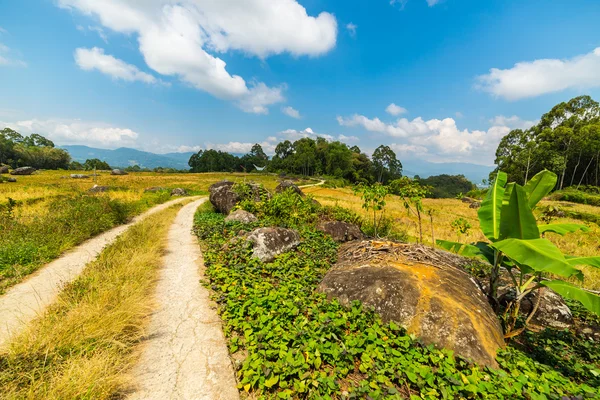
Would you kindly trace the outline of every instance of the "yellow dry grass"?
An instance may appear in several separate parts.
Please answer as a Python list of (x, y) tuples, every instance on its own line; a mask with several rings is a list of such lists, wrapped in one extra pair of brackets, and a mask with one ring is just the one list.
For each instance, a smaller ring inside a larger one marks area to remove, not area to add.
[[(440, 239), (468, 243), (486, 240), (479, 227), (479, 222), (476, 209), (469, 208), (468, 204), (456, 199), (423, 199), (424, 210), (433, 210), (433, 224), (435, 239)], [(595, 256), (600, 255), (600, 227), (593, 223), (585, 223), (591, 230), (587, 232), (576, 232), (565, 236), (549, 233), (546, 237), (553, 242), (566, 254), (581, 256)], [(313, 187), (304, 189), (324, 205), (337, 205), (351, 209), (366, 218), (373, 218), (362, 207), (362, 201), (359, 197), (354, 195), (351, 189), (341, 188), (335, 189), (319, 187)], [(393, 218), (399, 230), (405, 230), (411, 239), (416, 241), (419, 236), (418, 219), (416, 215), (407, 212), (400, 197), (388, 196), (385, 211), (386, 216)], [(592, 267), (583, 267), (585, 277), (584, 286), (594, 290), (600, 290), (600, 270)], [(459, 235), (451, 225), (457, 218), (463, 218), (469, 222), (472, 227), (467, 234)], [(579, 204), (569, 203), (569, 209), (575, 211), (600, 214), (600, 207)], [(425, 243), (431, 245), (432, 241), (430, 220), (428, 215), (423, 215), (423, 238)], [(557, 218), (552, 223), (583, 223), (582, 221), (566, 218)], [(544, 201), (541, 205), (559, 204), (553, 201)]]
[(113, 244), (107, 247), (95, 262), (91, 263), (77, 280), (65, 287), (56, 304), (37, 320), (0, 353), (0, 398), (5, 399), (104, 399), (113, 398), (122, 390), (128, 379), (128, 371), (137, 358), (134, 348), (141, 340), (153, 306), (152, 294), (161, 260), (165, 250), (168, 228), (182, 204), (178, 204), (154, 215), (132, 227)]

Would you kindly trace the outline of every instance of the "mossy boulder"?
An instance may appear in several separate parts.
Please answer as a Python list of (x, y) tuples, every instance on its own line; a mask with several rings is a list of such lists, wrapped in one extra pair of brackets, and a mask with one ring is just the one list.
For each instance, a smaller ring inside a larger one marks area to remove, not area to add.
[(252, 243), (253, 251), (253, 256), (263, 262), (270, 262), (274, 260), (276, 256), (291, 250), (298, 246), (300, 242), (300, 234), (295, 230), (277, 227), (273, 228), (259, 228), (252, 231), (245, 239), (245, 240)]
[(499, 321), (482, 292), (472, 277), (460, 268), (462, 259), (452, 254), (417, 245), (374, 241), (349, 242), (341, 247), (337, 264), (326, 274), (318, 289), (330, 298), (336, 298), (346, 306), (356, 299), (379, 313), (384, 321), (393, 321), (404, 327), (408, 333), (415, 334), (425, 343), (453, 350), (456, 354), (480, 364), (496, 367), (496, 351), (504, 346), (503, 334)]

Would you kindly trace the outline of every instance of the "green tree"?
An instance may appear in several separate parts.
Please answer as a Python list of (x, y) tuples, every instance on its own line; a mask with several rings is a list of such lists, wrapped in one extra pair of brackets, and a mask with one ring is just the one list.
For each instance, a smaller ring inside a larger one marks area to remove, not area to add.
[(88, 171), (95, 170), (93, 169), (100, 170), (110, 170), (111, 168), (108, 163), (99, 159), (95, 158), (93, 159), (87, 159), (83, 165), (85, 170)]
[(402, 163), (397, 159), (396, 155), (389, 146), (381, 145), (373, 152), (372, 159), (377, 175), (377, 182), (381, 183), (385, 183), (398, 178), (401, 177), (402, 169)]

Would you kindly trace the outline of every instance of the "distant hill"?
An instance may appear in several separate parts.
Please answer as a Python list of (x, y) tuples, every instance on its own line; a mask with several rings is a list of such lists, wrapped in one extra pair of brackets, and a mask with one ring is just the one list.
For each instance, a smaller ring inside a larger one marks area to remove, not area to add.
[(78, 145), (67, 145), (61, 147), (69, 152), (73, 160), (81, 162), (85, 162), (86, 159), (97, 158), (108, 163), (112, 167), (125, 167), (137, 165), (143, 168), (151, 168), (160, 167), (182, 169), (189, 169), (188, 162), (193, 152), (158, 154), (152, 153), (129, 148), (120, 148), (113, 150), (101, 149)]
[[(161, 167), (181, 169), (189, 169), (188, 162), (193, 152), (158, 154), (127, 148), (120, 148), (113, 150), (100, 149), (81, 145), (60, 146), (71, 154), (72, 159), (83, 163), (86, 159), (95, 158), (105, 161), (113, 167), (123, 167), (138, 165), (143, 168), (151, 168)], [(494, 167), (465, 163), (434, 163), (421, 160), (402, 160), (404, 168), (403, 173), (408, 176), (418, 175), (423, 178), (435, 175), (445, 174), (454, 175), (462, 174), (474, 183), (479, 184), (482, 179), (486, 179)]]

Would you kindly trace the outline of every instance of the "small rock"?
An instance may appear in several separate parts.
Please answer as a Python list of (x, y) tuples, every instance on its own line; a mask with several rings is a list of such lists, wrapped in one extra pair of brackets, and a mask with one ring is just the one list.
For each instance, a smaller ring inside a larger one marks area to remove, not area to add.
[(74, 179), (86, 179), (90, 177), (89, 175), (81, 174), (71, 174), (70, 177)]
[(10, 167), (7, 165), (0, 165), (0, 174), (5, 174), (9, 172)]
[(258, 218), (253, 214), (244, 210), (239, 209), (233, 212), (225, 218), (225, 222), (237, 222), (246, 223), (244, 224), (250, 223), (257, 222)]
[(481, 204), (480, 202), (476, 201), (472, 202), (469, 206), (469, 208), (476, 209), (480, 208)]
[(270, 262), (274, 260), (276, 256), (291, 250), (298, 246), (300, 242), (300, 236), (298, 232), (294, 230), (276, 227), (274, 228), (259, 228), (252, 231), (245, 239), (253, 244), (253, 256), (263, 262)]
[(335, 242), (346, 242), (354, 240), (360, 240), (365, 238), (358, 226), (346, 222), (338, 221), (329, 221), (327, 222), (322, 222), (317, 226), (317, 230), (319, 230), (331, 236)]
[(181, 188), (176, 188), (171, 191), (171, 196), (185, 196), (187, 195), (187, 191), (185, 189)]
[(291, 190), (301, 196), (304, 197), (305, 195), (299, 187), (290, 180), (284, 180), (276, 187), (275, 192), (278, 193), (282, 193), (286, 191), (287, 190)]
[(9, 177), (8, 179), (7, 177), (7, 182), (11, 182), (12, 183), (17, 182), (16, 178)]
[(114, 169), (111, 171), (111, 175), (128, 175), (128, 173), (127, 172), (120, 169)]
[(462, 197), (461, 201), (464, 203), (472, 203), (477, 200), (467, 197)]
[(95, 185), (87, 191), (90, 193), (96, 193), (105, 192), (111, 188), (108, 186)]
[(149, 192), (153, 193), (161, 191), (166, 190), (165, 188), (161, 187), (150, 187), (145, 189), (144, 192)]
[(37, 170), (34, 169), (36, 168), (30, 167), (19, 167), (21, 168), (17, 168), (10, 172), (11, 175), (30, 175)]

